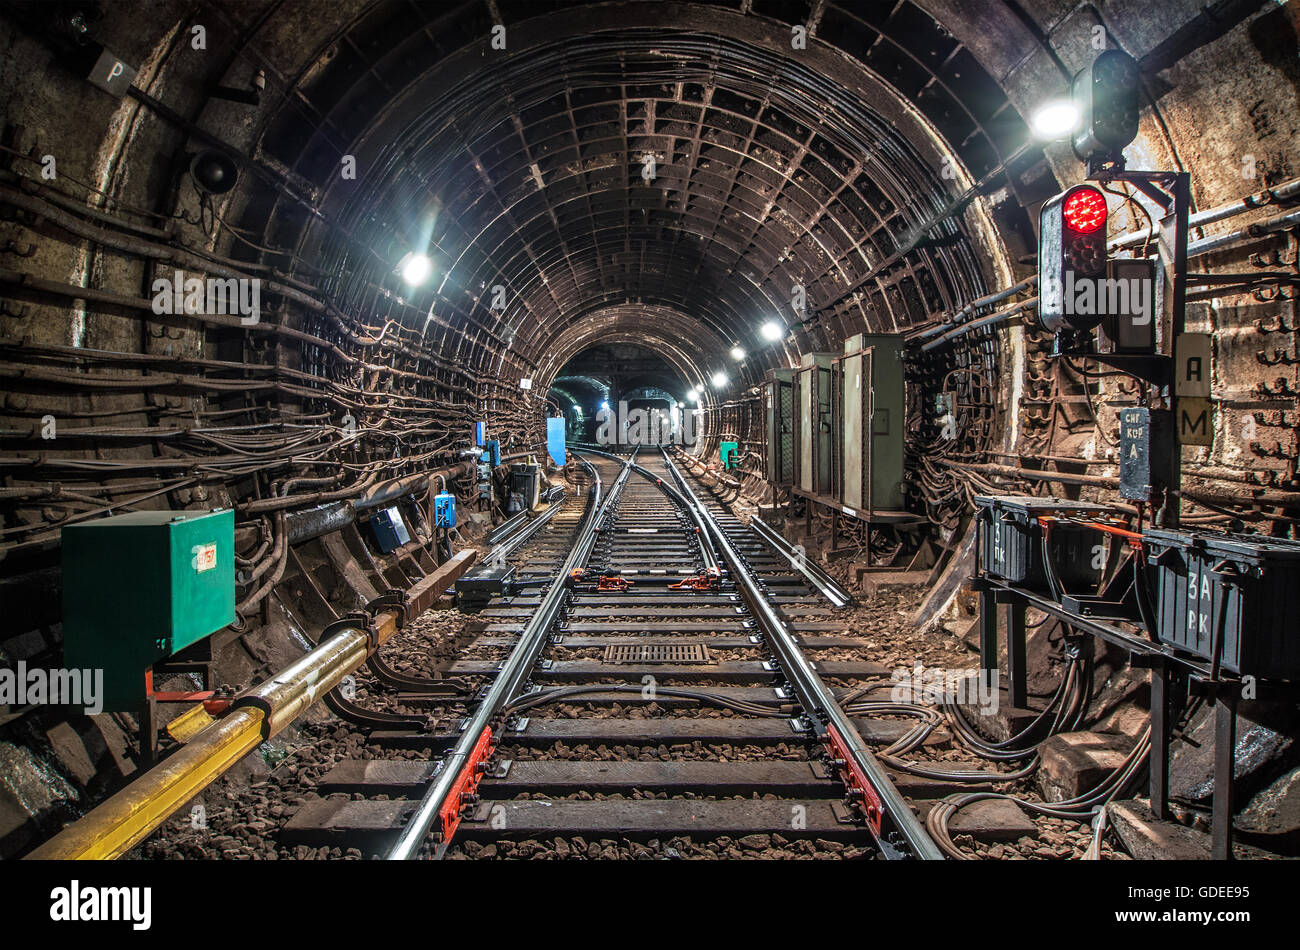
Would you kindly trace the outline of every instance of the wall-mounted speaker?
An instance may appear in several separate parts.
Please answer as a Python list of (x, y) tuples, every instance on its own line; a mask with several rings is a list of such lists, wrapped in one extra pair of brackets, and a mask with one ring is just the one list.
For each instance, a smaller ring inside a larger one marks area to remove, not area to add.
[(238, 182), (239, 172), (238, 167), (234, 161), (221, 152), (209, 149), (198, 152), (191, 161), (190, 173), (200, 189), (211, 194), (223, 194), (233, 189)]

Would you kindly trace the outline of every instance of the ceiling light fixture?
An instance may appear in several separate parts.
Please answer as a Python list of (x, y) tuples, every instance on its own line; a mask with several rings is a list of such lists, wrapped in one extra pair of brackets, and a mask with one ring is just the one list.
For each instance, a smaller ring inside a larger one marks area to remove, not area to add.
[(1080, 111), (1073, 101), (1066, 99), (1058, 99), (1047, 103), (1033, 113), (1030, 124), (1034, 135), (1041, 140), (1052, 140), (1066, 138), (1076, 129), (1080, 120)]
[(430, 276), (432, 272), (432, 262), (427, 255), (412, 252), (403, 257), (399, 265), (399, 271), (404, 282), (413, 287), (423, 284)]

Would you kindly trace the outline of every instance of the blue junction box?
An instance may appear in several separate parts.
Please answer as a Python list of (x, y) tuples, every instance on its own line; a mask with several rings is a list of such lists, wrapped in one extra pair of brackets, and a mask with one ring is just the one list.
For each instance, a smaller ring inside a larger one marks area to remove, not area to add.
[(380, 548), (384, 553), (388, 553), (410, 541), (410, 536), (399, 511), (395, 505), (375, 513), (369, 521)]
[(434, 499), (434, 515), (435, 527), (455, 527), (457, 523), (455, 501), (455, 496), (445, 491), (436, 495)]

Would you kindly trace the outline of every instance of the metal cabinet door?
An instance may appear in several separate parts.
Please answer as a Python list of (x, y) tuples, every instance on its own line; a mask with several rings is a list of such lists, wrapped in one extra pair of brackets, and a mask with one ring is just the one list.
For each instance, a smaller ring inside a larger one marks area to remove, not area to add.
[(814, 461), (813, 446), (817, 427), (814, 411), (814, 388), (813, 384), (815, 368), (807, 368), (796, 373), (796, 400), (798, 408), (799, 431), (797, 459), (799, 489), (808, 492), (814, 491), (813, 481)]
[(863, 505), (862, 483), (864, 442), (862, 438), (864, 409), (863, 370), (864, 358), (861, 352), (846, 355), (840, 360), (842, 384), (841, 388), (842, 422), (840, 427), (842, 470), (842, 491), (840, 497), (843, 504), (856, 509)]

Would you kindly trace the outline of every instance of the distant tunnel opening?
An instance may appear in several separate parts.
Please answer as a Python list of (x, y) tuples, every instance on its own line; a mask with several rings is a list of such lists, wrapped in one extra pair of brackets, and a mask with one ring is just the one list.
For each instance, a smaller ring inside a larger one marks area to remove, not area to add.
[(575, 441), (612, 446), (627, 443), (631, 439), (650, 442), (670, 441), (686, 406), (686, 393), (691, 390), (681, 371), (651, 347), (632, 342), (589, 345), (565, 363), (552, 383), (548, 402), (565, 416), (568, 431)]

